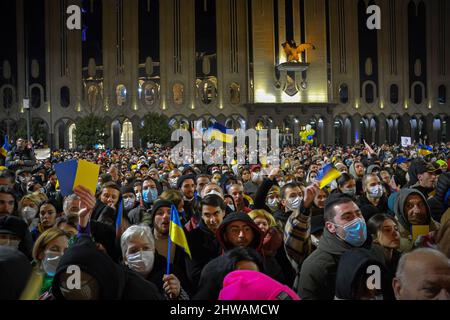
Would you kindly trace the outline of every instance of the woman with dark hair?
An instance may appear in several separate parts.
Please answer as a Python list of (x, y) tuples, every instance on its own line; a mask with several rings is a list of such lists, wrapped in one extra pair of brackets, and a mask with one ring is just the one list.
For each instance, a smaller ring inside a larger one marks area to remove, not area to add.
[(384, 263), (393, 276), (395, 273), (401, 253), (397, 250), (400, 248), (400, 233), (396, 219), (386, 214), (376, 214), (369, 219), (367, 223), (367, 228), (373, 239), (371, 251), (376, 255), (378, 259)]
[(53, 201), (48, 200), (41, 203), (38, 208), (39, 222), (37, 226), (31, 231), (33, 241), (36, 241), (39, 236), (45, 231), (51, 228), (55, 225), (56, 219), (58, 215), (57, 211), (56, 206)]
[(356, 193), (356, 181), (352, 176), (347, 173), (343, 172), (340, 177), (336, 180), (338, 188), (334, 192), (339, 193), (345, 194), (353, 198), (355, 197)]

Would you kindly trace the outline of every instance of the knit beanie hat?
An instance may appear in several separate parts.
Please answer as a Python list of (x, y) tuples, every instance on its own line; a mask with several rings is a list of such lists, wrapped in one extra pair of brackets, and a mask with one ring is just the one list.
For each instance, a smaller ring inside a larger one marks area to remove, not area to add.
[(219, 296), (219, 300), (300, 300), (297, 294), (287, 286), (280, 283), (265, 274), (256, 271), (248, 270), (238, 270), (230, 273), (224, 278), (223, 288), (220, 292)]

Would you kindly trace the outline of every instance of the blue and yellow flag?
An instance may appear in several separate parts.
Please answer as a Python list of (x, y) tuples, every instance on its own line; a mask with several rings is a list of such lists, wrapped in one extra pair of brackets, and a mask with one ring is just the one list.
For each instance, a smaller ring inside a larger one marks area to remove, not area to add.
[(120, 202), (117, 215), (116, 222), (116, 236), (117, 238), (120, 234), (120, 231), (122, 226), (123, 214), (123, 198)]
[(219, 123), (216, 122), (211, 126), (208, 129), (210, 134), (210, 138), (213, 138), (220, 141), (228, 143), (233, 143), (234, 135), (232, 134), (227, 134), (227, 128)]
[(10, 146), (8, 142), (8, 137), (6, 134), (4, 137), (4, 143), (2, 147), (0, 149), (0, 155), (6, 158), (7, 155), (10, 150)]
[(419, 144), (418, 148), (418, 152), (420, 155), (424, 155), (425, 156), (431, 154), (433, 152), (433, 148), (434, 147), (430, 146)]
[(191, 255), (186, 236), (184, 232), (183, 227), (180, 220), (180, 216), (175, 206), (173, 204), (171, 207), (171, 217), (169, 231), (169, 239), (174, 243), (179, 246), (183, 248), (187, 254), (191, 257)]
[(95, 194), (97, 185), (100, 168), (100, 166), (94, 163), (89, 162), (84, 160), (70, 160), (65, 162), (61, 163), (55, 165), (55, 169), (58, 181), (59, 181), (60, 189), (62, 195), (67, 196), (73, 193), (73, 190), (76, 186), (81, 185), (85, 187)]
[(317, 181), (321, 182), (319, 188), (322, 189), (334, 180), (341, 176), (341, 172), (336, 169), (332, 164), (327, 164), (320, 170), (317, 176)]

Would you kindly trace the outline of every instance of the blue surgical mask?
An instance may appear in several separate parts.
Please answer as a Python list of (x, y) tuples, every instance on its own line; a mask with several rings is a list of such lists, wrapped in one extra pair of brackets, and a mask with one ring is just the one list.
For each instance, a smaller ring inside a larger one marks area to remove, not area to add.
[(149, 203), (151, 202), (151, 198), (150, 199), (149, 196), (151, 197), (150, 191), (150, 189), (147, 189), (142, 191), (142, 198), (144, 202)]
[(352, 187), (354, 188), (344, 188), (342, 189), (342, 193), (348, 195), (352, 197), (355, 196), (356, 192), (356, 187)]
[(44, 259), (42, 261), (42, 267), (46, 274), (53, 277), (56, 273), (57, 268), (60, 260), (61, 258), (61, 254), (50, 252), (46, 252), (45, 255)]
[(336, 226), (340, 227), (344, 230), (345, 236), (340, 238), (352, 246), (359, 247), (364, 244), (367, 238), (367, 228), (364, 219), (360, 218), (357, 218), (342, 226), (336, 224)]

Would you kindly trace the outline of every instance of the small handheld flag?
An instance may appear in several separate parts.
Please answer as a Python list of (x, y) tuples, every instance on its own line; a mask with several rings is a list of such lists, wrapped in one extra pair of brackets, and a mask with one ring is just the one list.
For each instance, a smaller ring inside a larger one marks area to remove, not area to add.
[(171, 244), (172, 242), (181, 247), (182, 247), (191, 259), (191, 254), (183, 228), (181, 223), (179, 214), (174, 204), (171, 207), (171, 214), (169, 230), (169, 236), (167, 261), (167, 265), (166, 274), (170, 274), (170, 264)]
[(419, 144), (418, 148), (418, 152), (420, 155), (424, 155), (425, 156), (431, 154), (433, 152), (433, 148), (430, 146)]
[(122, 199), (119, 205), (118, 214), (117, 213), (116, 224), (116, 237), (118, 237), (119, 236), (122, 224), (123, 214), (123, 199)]
[(317, 176), (317, 180), (321, 183), (320, 184), (319, 188), (322, 189), (334, 180), (341, 176), (341, 172), (336, 169), (332, 164), (327, 164), (320, 170)]
[(10, 146), (8, 141), (8, 137), (6, 134), (4, 137), (4, 143), (2, 147), (0, 149), (0, 155), (6, 158), (7, 155), (10, 150)]

